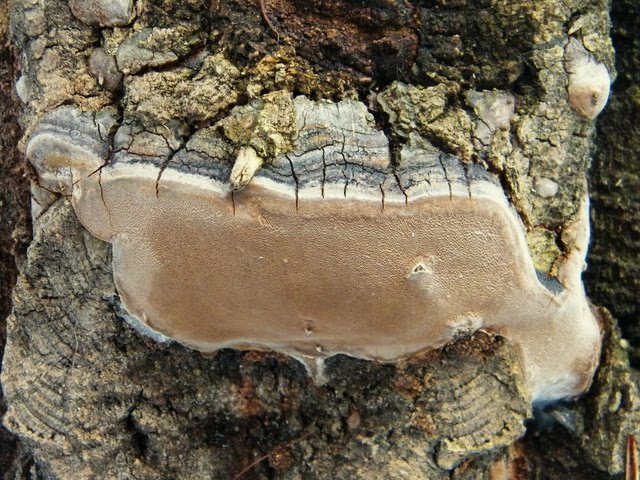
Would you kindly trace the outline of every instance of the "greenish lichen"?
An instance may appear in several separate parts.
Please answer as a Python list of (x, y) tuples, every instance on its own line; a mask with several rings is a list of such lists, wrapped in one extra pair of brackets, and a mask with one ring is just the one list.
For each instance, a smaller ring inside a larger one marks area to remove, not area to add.
[(292, 94), (286, 91), (277, 91), (268, 94), (245, 105), (234, 108), (229, 115), (222, 120), (219, 124), (223, 129), (226, 136), (232, 141), (241, 146), (251, 146), (262, 158), (274, 158), (280, 154), (290, 152), (293, 148), (292, 142), (297, 130), (295, 123), (295, 115)]
[(127, 78), (125, 82), (127, 93), (125, 115), (140, 122), (149, 128), (161, 125), (172, 120), (178, 120), (188, 124), (212, 121), (221, 112), (233, 105), (239, 99), (239, 93), (234, 85), (239, 76), (239, 70), (220, 53), (206, 57), (198, 69), (181, 67), (165, 71), (155, 71)]

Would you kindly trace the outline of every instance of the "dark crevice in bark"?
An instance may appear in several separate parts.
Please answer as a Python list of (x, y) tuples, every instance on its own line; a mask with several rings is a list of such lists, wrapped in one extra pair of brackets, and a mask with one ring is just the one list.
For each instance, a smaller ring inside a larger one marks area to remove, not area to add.
[(621, 0), (613, 3), (612, 14), (612, 38), (616, 52), (616, 67), (619, 73), (613, 86), (609, 103), (598, 120), (595, 155), (591, 170), (590, 185), (592, 204), (592, 238), (585, 281), (589, 295), (595, 303), (606, 306), (619, 321), (624, 335), (632, 343), (631, 356), (632, 366), (640, 368), (640, 261), (640, 127), (635, 120), (640, 116), (640, 4), (632, 0)]
[[(18, 120), (20, 112), (20, 107), (14, 92), (15, 67), (13, 53), (8, 45), (8, 6), (4, 3), (0, 8), (0, 106), (0, 187), (0, 360), (3, 354), (6, 338), (6, 320), (11, 311), (11, 293), (16, 281), (19, 265), (25, 257), (27, 247), (30, 240), (29, 183), (27, 176), (28, 171), (16, 145), (22, 134)], [(1, 423), (6, 407), (0, 386), (0, 471), (8, 475), (26, 475), (31, 469), (33, 461), (17, 437), (5, 429)]]

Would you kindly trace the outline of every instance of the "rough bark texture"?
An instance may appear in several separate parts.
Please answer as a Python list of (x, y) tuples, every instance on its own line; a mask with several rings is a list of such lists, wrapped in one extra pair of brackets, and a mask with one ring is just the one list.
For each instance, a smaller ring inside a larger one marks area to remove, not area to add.
[[(2, 422), (23, 441), (21, 445), (0, 430), (0, 469), (7, 478), (372, 478), (609, 478), (623, 473), (626, 436), (639, 433), (640, 399), (614, 319), (602, 310), (605, 344), (601, 365), (590, 393), (577, 402), (541, 407), (523, 439), (525, 421), (532, 417), (518, 359), (506, 340), (479, 333), (391, 366), (339, 356), (329, 360), (326, 386), (314, 386), (299, 363), (273, 353), (224, 350), (209, 359), (176, 344), (157, 344), (123, 322), (112, 275), (110, 247), (81, 228), (67, 200), (34, 185), (35, 236), (14, 293), (1, 381), (10, 407)], [(403, 147), (416, 141), (496, 174), (523, 221), (537, 270), (552, 277), (572, 247), (565, 233), (578, 213), (592, 146), (593, 123), (574, 112), (567, 99), (566, 40), (571, 34), (600, 61), (612, 68), (606, 1), (422, 1), (276, 0), (250, 2), (229, 0), (140, 0), (130, 12), (123, 2), (15, 1), (13, 40), (22, 60), (17, 90), (24, 103), (23, 125), (28, 133), (44, 114), (69, 103), (89, 112), (111, 111), (117, 119), (116, 126), (141, 156), (160, 145), (171, 155), (206, 133), (224, 144), (215, 156), (230, 163), (237, 148), (250, 145), (268, 157), (290, 150), (295, 131), (276, 119), (282, 91), (336, 101), (347, 97), (366, 104), (389, 141), (392, 161), (398, 160)], [(637, 181), (637, 135), (631, 136), (626, 122), (638, 112), (638, 20), (635, 1), (614, 3), (615, 39), (621, 77), (610, 106), (600, 120), (593, 182), (596, 236), (589, 284), (596, 299), (625, 319), (623, 327), (637, 349), (638, 284)], [(1, 135), (0, 196), (3, 222), (0, 226), (0, 256), (15, 249), (9, 233), (23, 237), (25, 197), (20, 197), (15, 107), (5, 110)], [(12, 287), (16, 272), (12, 256), (0, 257), (1, 288)], [(4, 290), (0, 292), (0, 317), (8, 305)], [(90, 5), (111, 4), (108, 15)], [(33, 453), (36, 465), (31, 469), (25, 450)], [(7, 50), (3, 50), (2, 66), (11, 65)], [(502, 109), (508, 112), (497, 118), (486, 113)]]
[(612, 36), (616, 50), (616, 62), (619, 74), (612, 90), (612, 97), (599, 122), (594, 160), (591, 177), (593, 236), (588, 263), (587, 284), (594, 301), (607, 307), (619, 319), (624, 335), (632, 343), (631, 357), (634, 367), (640, 366), (640, 273), (640, 128), (636, 122), (629, 120), (637, 117), (640, 111), (640, 4), (632, 1), (621, 1), (613, 4), (612, 15), (614, 23)]
[[(11, 293), (17, 277), (18, 265), (25, 259), (25, 252), (30, 236), (30, 228), (28, 180), (24, 177), (25, 169), (22, 157), (17, 147), (18, 141), (22, 133), (18, 121), (20, 113), (20, 106), (13, 87), (15, 73), (13, 53), (9, 46), (9, 27), (8, 2), (4, 1), (0, 3), (0, 103), (1, 107), (0, 112), (0, 359), (3, 355), (6, 338), (6, 326), (5, 321), (11, 310)], [(0, 472), (5, 471), (11, 476), (20, 474), (22, 470), (28, 469), (31, 460), (20, 444), (17, 437), (0, 425)], [(0, 417), (5, 413), (6, 406), (0, 386)]]

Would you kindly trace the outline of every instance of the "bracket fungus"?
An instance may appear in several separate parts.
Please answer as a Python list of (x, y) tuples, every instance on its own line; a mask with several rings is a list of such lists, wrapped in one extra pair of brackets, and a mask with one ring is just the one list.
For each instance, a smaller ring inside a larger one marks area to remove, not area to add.
[[(67, 106), (45, 116), (32, 133), (26, 152), (44, 180), (72, 193), (73, 206), (82, 224), (97, 237), (112, 244), (114, 279), (126, 311), (153, 330), (205, 353), (227, 347), (272, 349), (298, 358), (312, 375), (321, 376), (323, 359), (339, 353), (388, 363), (445, 344), (458, 335), (480, 329), (498, 333), (517, 346), (533, 401), (544, 401), (578, 395), (588, 388), (598, 360), (601, 340), (599, 326), (590, 309), (580, 278), (588, 239), (586, 217), (574, 227), (575, 246), (559, 269), (559, 285), (549, 289), (537, 276), (526, 242), (523, 225), (495, 179), (478, 165), (461, 163), (456, 157), (438, 152), (415, 134), (401, 150), (397, 163), (391, 162), (387, 137), (377, 129), (364, 104), (355, 101), (315, 102), (301, 96), (293, 99), (297, 132), (291, 152), (281, 154), (260, 169), (247, 149), (240, 157), (252, 179), (241, 176), (242, 191), (230, 187), (231, 165), (217, 157), (216, 137), (199, 130), (181, 149), (168, 153), (166, 141), (147, 141), (142, 151), (117, 140), (128, 136), (116, 133), (111, 152), (94, 114), (80, 113)], [(60, 175), (63, 163), (74, 175)]]

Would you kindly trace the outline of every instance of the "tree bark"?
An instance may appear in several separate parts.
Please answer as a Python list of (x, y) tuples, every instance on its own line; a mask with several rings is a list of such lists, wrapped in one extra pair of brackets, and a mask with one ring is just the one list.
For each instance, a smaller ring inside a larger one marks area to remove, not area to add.
[[(636, 124), (627, 120), (638, 112), (640, 48), (637, 32), (640, 27), (638, 16), (640, 9), (635, 3), (619, 2), (613, 4), (612, 15), (614, 24), (612, 36), (616, 50), (616, 68), (620, 71), (612, 89), (612, 96), (608, 106), (599, 122), (591, 175), (593, 239), (590, 250), (586, 280), (593, 302), (606, 306), (618, 319), (625, 336), (633, 344), (630, 353), (633, 366), (637, 369), (640, 359), (639, 343), (640, 335), (640, 304), (637, 293), (640, 289), (640, 252), (639, 229), (640, 203), (638, 189), (640, 178), (640, 168), (638, 144), (640, 133)], [(612, 250), (611, 245), (618, 246)]]
[[(627, 276), (621, 289), (605, 268), (588, 273), (594, 298), (622, 317), (637, 352), (637, 299), (630, 293), (638, 282), (636, 226), (638, 189), (623, 195), (615, 178), (637, 179), (637, 165), (626, 156), (639, 137), (625, 136), (621, 122), (639, 110), (635, 69), (640, 53), (636, 42), (616, 52), (622, 78), (596, 132), (590, 114), (593, 102), (581, 107), (573, 92), (572, 49), (614, 72), (607, 1), (471, 1), (343, 0), (181, 1), (95, 2), (15, 0), (11, 36), (21, 69), (15, 80), (22, 104), (25, 143), (49, 113), (71, 106), (95, 119), (108, 113), (115, 120), (105, 137), (113, 152), (134, 153), (164, 169), (200, 137), (216, 138), (216, 156), (230, 167), (239, 148), (252, 147), (269, 159), (290, 151), (299, 131), (282, 119), (287, 108), (273, 99), (307, 96), (312, 102), (350, 100), (364, 106), (388, 144), (390, 163), (396, 166), (409, 146), (420, 144), (466, 167), (482, 168), (496, 177), (522, 222), (533, 263), (541, 276), (553, 280), (575, 247), (569, 234), (587, 194), (587, 172), (594, 149), (595, 246), (591, 258), (594, 265), (623, 265)], [(9, 478), (382, 478), (608, 478), (631, 472), (626, 445), (640, 429), (640, 398), (616, 322), (606, 310), (598, 309), (604, 340), (600, 367), (589, 392), (577, 401), (533, 407), (517, 350), (504, 338), (477, 331), (440, 348), (388, 364), (337, 355), (327, 360), (324, 385), (313, 383), (300, 363), (284, 355), (265, 351), (219, 350), (211, 359), (176, 343), (157, 343), (128, 325), (113, 278), (111, 246), (93, 237), (79, 222), (67, 196), (36, 177), (31, 184), (34, 235), (14, 290), (1, 378), (8, 408), (2, 422), (34, 457), (34, 469), (19, 467), (30, 462), (20, 452), (0, 457)], [(620, 1), (614, 19), (628, 29), (613, 36), (620, 43), (639, 31), (638, 17), (620, 13), (638, 6)], [(615, 212), (630, 223), (615, 231), (607, 210), (620, 197), (631, 206)], [(4, 209), (18, 227), (25, 227), (23, 195)], [(2, 151), (17, 153), (18, 130), (9, 131)], [(0, 178), (20, 178), (10, 170), (18, 161), (5, 155)], [(5, 184), (0, 201), (24, 190), (20, 185)], [(0, 268), (9, 268), (5, 285), (15, 282), (11, 259), (1, 259)], [(15, 439), (0, 438), (2, 452), (15, 451)], [(620, 237), (627, 239), (619, 249), (610, 244)]]

